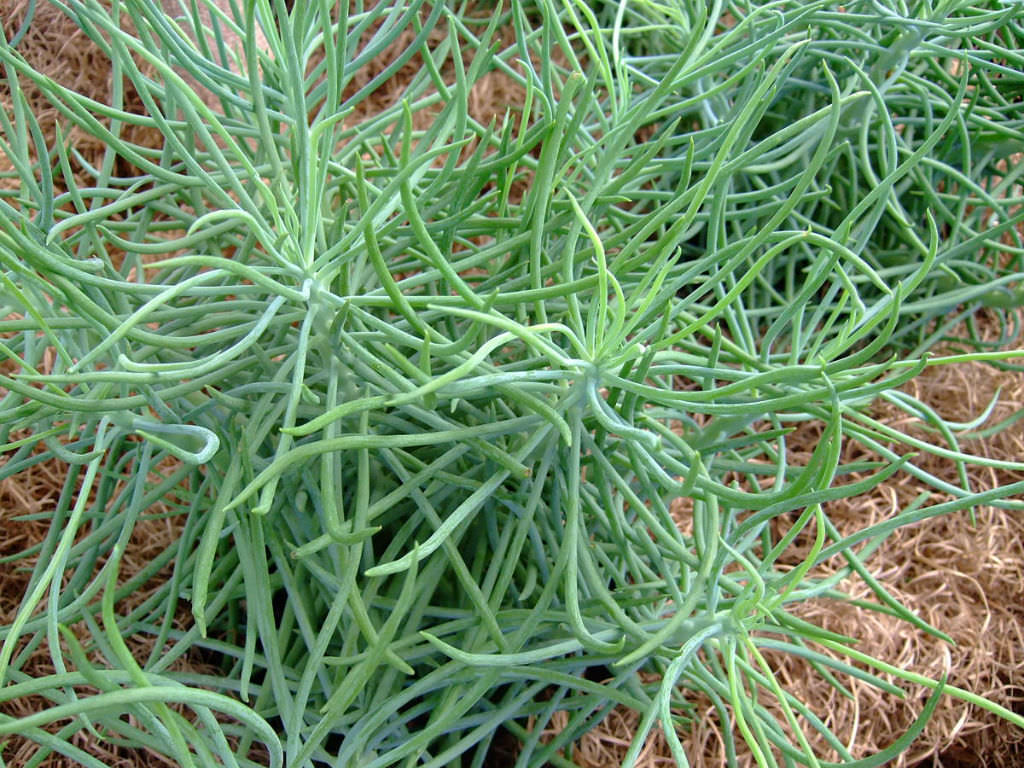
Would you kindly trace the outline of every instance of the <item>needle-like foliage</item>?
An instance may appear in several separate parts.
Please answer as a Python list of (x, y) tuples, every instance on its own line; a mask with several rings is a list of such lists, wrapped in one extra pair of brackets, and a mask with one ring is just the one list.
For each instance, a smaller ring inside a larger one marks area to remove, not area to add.
[[(70, 740), (84, 725), (99, 739), (151, 748), (184, 766), (246, 766), (265, 753), (273, 766), (482, 766), (501, 727), (522, 739), (517, 766), (571, 765), (571, 743), (618, 704), (644, 713), (628, 765), (659, 722), (680, 765), (697, 692), (716, 706), (731, 763), (742, 748), (761, 765), (881, 765), (910, 744), (943, 691), (1024, 722), (978, 696), (858, 654), (850, 640), (804, 623), (790, 611), (808, 598), (838, 598), (843, 577), (866, 578), (884, 609), (922, 627), (870, 574), (870, 553), (897, 527), (985, 503), (1020, 509), (1024, 483), (977, 493), (967, 466), (1023, 467), (964, 454), (955, 434), (978, 425), (949, 424), (897, 388), (929, 365), (1014, 357), (968, 339), (962, 355), (926, 356), (954, 325), (987, 306), (1004, 318), (1001, 348), (1016, 339), (1022, 262), (1019, 152), (1024, 150), (1021, 4), (1010, 2), (703, 2), (539, 2), (475, 6), (430, 2), (184, 2), (175, 14), (153, 0), (54, 0), (111, 57), (116, 103), (98, 104), (31, 69), (10, 40), (0, 50), (9, 103), (0, 138), (19, 187), (0, 198), (3, 478), (55, 457), (71, 468), (16, 621), (0, 630), (0, 702), (40, 694), (53, 706), (21, 721), (0, 715), (0, 735), (17, 733), (91, 767), (103, 764)], [(882, 674), (935, 689), (915, 727), (883, 753), (862, 760), (776, 679), (765, 651), (803, 656), (840, 688), (851, 676), (899, 695)], [(870, 491), (899, 472), (916, 478), (924, 493), (881, 524), (842, 534), (828, 518), (829, 503)], [(185, 520), (179, 542), (126, 583), (119, 562), (136, 525), (158, 501)], [(471, 95), (487, 75), (520, 86), (525, 98), (487, 126), (472, 117)], [(908, 436), (872, 417), (879, 396), (934, 427), (935, 443)], [(23, 93), (39, 90), (60, 114), (61, 134), (48, 142)], [(418, 69), (389, 107), (370, 113), (365, 100), (404, 66)], [(220, 677), (174, 672), (172, 663), (196, 647), (221, 660)], [(103, 162), (92, 164), (62, 138), (73, 127), (106, 143)], [(168, 563), (174, 575), (139, 606), (122, 611), (122, 600)], [(957, 486), (915, 464), (922, 452), (943, 456), (961, 468)], [(796, 428), (820, 430), (812, 455), (793, 454), (786, 441)], [(21, 667), (45, 643), (55, 672), (33, 679)], [(128, 141), (126, 127), (160, 129), (158, 150)], [(815, 542), (801, 563), (785, 559), (798, 536)], [(122, 108), (127, 84), (145, 104), (145, 115)], [(539, 738), (556, 711), (569, 713), (555, 738)], [(148, 658), (132, 656), (130, 637), (154, 640)]]

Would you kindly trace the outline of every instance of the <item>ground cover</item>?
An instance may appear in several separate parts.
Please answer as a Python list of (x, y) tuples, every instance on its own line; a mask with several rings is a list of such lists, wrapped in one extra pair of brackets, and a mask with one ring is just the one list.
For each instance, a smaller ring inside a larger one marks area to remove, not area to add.
[[(698, 761), (710, 737), (747, 760), (889, 757), (911, 744), (939, 699), (912, 696), (911, 717), (848, 734), (849, 719), (822, 722), (845, 686), (896, 693), (893, 682), (938, 684), (896, 667), (888, 680), (842, 662), (849, 627), (871, 623), (847, 608), (837, 588), (874, 600), (874, 618), (891, 591), (916, 608), (907, 584), (849, 581), (895, 542), (970, 510), (1007, 536), (999, 567), (1011, 562), (1022, 469), (1013, 450), (989, 456), (960, 444), (1003, 418), (984, 404), (957, 416), (925, 407), (937, 373), (984, 363), (1012, 367), (1020, 311), (1019, 74), (1014, 73), (1015, 8), (998, 4), (900, 8), (871, 4), (728, 6), (515, 6), (507, 13), (462, 7), (262, 6), (253, 18), (232, 7), (206, 17), (210, 33), (168, 24), (163, 7), (138, 1), (114, 8), (72, 2), (60, 10), (113, 73), (104, 100), (54, 80), (19, 52), (37, 24), (8, 29), (5, 152), (11, 167), (4, 201), (7, 484), (42, 466), (61, 484), (55, 500), (31, 508), (46, 530), (0, 652), (10, 701), (36, 713), (2, 724), (42, 749), (88, 765), (95, 745), (141, 745), (177, 764), (305, 763), (382, 765), (496, 760), (495, 735), (512, 732), (520, 765), (596, 760), (602, 723), (627, 723), (631, 744), (614, 760), (639, 758), (650, 732), (678, 763), (677, 729)], [(1013, 721), (1015, 658), (995, 658), (1005, 707), (948, 686), (945, 693)], [(522, 95), (522, 110), (504, 113), (480, 102), (496, 80)], [(129, 553), (153, 522), (174, 532), (134, 564)], [(868, 653), (893, 664), (894, 630)], [(128, 598), (151, 580), (158, 586), (139, 604)], [(815, 683), (798, 678), (811, 657)]]

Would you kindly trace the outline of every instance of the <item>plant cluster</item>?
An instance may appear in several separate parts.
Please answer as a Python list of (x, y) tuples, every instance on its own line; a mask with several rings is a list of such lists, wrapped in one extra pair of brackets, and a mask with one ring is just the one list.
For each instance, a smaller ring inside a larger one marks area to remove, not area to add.
[[(944, 692), (1024, 721), (980, 697), (860, 654), (851, 640), (801, 621), (791, 609), (810, 598), (842, 599), (841, 580), (854, 574), (871, 585), (880, 609), (937, 633), (900, 606), (870, 574), (868, 556), (895, 528), (980, 504), (1020, 509), (1024, 483), (976, 492), (967, 466), (1024, 467), (963, 453), (956, 436), (985, 422), (949, 423), (898, 388), (929, 365), (1012, 358), (971, 336), (960, 355), (928, 356), (953, 326), (986, 306), (1004, 320), (1000, 348), (1017, 338), (1023, 256), (1019, 153), (1024, 149), (1024, 11), (1019, 3), (976, 0), (809, 2), (522, 2), (486, 7), (438, 2), (183, 2), (177, 16), (153, 0), (54, 0), (112, 60), (114, 103), (101, 105), (37, 72), (18, 55), (18, 34), (0, 46), (10, 105), (0, 116), (0, 142), (17, 189), (0, 193), (3, 478), (55, 457), (71, 468), (29, 583), (17, 620), (0, 630), (0, 702), (41, 694), (53, 706), (23, 720), (0, 715), (0, 734), (20, 734), (87, 766), (103, 765), (70, 739), (84, 725), (98, 738), (148, 747), (185, 766), (252, 766), (257, 742), (275, 766), (482, 766), (500, 728), (521, 739), (517, 766), (571, 765), (571, 743), (618, 704), (645, 713), (627, 765), (659, 722), (680, 765), (697, 692), (715, 705), (731, 763), (743, 749), (761, 766), (830, 764), (881, 765), (908, 746)], [(883, 753), (861, 759), (774, 676), (766, 651), (803, 656), (842, 692), (851, 676), (901, 696), (893, 678), (934, 689), (915, 727)], [(929, 491), (882, 523), (842, 534), (828, 518), (829, 502), (866, 492), (898, 473), (910, 474)], [(161, 500), (163, 513), (184, 520), (178, 542), (129, 580), (119, 578), (125, 545)], [(470, 96), (487, 75), (515, 82), (525, 98), (488, 125), (472, 118)], [(880, 397), (932, 428), (933, 442), (904, 434), (871, 416)], [(395, 102), (364, 117), (365, 101), (409, 62), (419, 68)], [(174, 672), (173, 661), (199, 647), (222, 661), (220, 676)], [(46, 137), (23, 94), (38, 89), (62, 116), (56, 137)], [(102, 163), (91, 163), (62, 138), (72, 126), (107, 145)], [(914, 461), (921, 452), (945, 457), (961, 469), (959, 486), (933, 476)], [(137, 606), (119, 612), (123, 599), (169, 564), (174, 575)], [(29, 653), (46, 644), (55, 672), (36, 678), (20, 669)], [(821, 430), (809, 457), (786, 448), (794, 429)], [(127, 128), (158, 128), (162, 147), (132, 143)], [(146, 106), (143, 115), (122, 108), (127, 83)], [(785, 559), (798, 536), (814, 543), (799, 563)], [(155, 638), (148, 658), (133, 656), (128, 639)], [(540, 739), (555, 712), (569, 713), (558, 736)], [(815, 569), (838, 558), (845, 565), (824, 578)]]

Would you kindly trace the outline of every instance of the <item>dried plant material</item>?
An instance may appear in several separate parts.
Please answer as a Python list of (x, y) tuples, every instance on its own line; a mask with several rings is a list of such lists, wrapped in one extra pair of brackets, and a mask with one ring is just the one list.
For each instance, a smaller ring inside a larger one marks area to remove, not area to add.
[[(46, 540), (50, 531), (48, 519), (64, 490), (68, 467), (50, 458), (0, 482), (0, 530), (5, 531), (0, 543), (0, 625), (10, 626), (25, 594), (37, 555), (33, 554)], [(119, 573), (119, 585), (130, 582), (151, 563), (177, 545), (185, 519), (181, 516), (168, 516), (166, 508), (156, 504), (150, 511), (151, 516), (137, 523), (127, 544)], [(176, 766), (174, 762), (151, 750), (124, 747), (96, 738), (96, 734), (79, 728), (69, 740), (72, 745), (103, 761), (112, 768), (134, 768), (138, 766)], [(115, 604), (119, 613), (127, 613), (143, 604), (165, 587), (173, 568), (169, 563)], [(42, 747), (31, 739), (15, 736), (2, 740), (0, 755), (9, 766), (25, 765)], [(19, 672), (29, 678), (45, 677), (56, 672), (48, 645), (44, 639), (20, 666)], [(0, 713), (20, 718), (46, 710), (54, 704), (49, 698), (33, 694), (0, 703)], [(170, 671), (217, 675), (218, 668), (205, 660), (200, 649), (196, 648), (172, 661)], [(152, 635), (132, 635), (125, 640), (139, 662), (157, 655), (163, 650), (155, 648), (156, 637)], [(53, 753), (38, 764), (43, 768), (77, 768), (78, 761), (58, 753)], [(182, 603), (175, 620), (176, 630), (187, 631), (192, 623), (187, 604)], [(82, 638), (88, 635), (88, 627), (78, 622), (71, 629)], [(73, 721), (63, 721), (46, 726), (48, 731), (55, 732)], [(97, 691), (86, 686), (76, 689), (81, 696), (94, 695)], [(107, 558), (99, 558), (94, 565), (94, 574), (99, 574)], [(102, 667), (107, 662), (95, 651), (91, 659)]]
[[(0, 18), (6, 39), (11, 39), (24, 26), (30, 7), (32, 12), (17, 50), (32, 68), (63, 86), (105, 105), (112, 104), (114, 92), (110, 59), (101, 48), (68, 14), (55, 4), (44, 0), (0, 0)], [(78, 126), (68, 127), (58, 110), (35, 86), (22, 80), (21, 88), (48, 144), (54, 142), (58, 123), (62, 126), (64, 140), (94, 167), (99, 167), (108, 148), (104, 142)], [(138, 145), (155, 148), (162, 146), (162, 136), (155, 128), (125, 124), (121, 129), (123, 138)], [(138, 115), (145, 114), (145, 106), (130, 82), (124, 84), (122, 109)], [(0, 103), (7, 99), (6, 83), (0, 79)], [(72, 157), (73, 166), (78, 162)]]
[[(857, 650), (934, 679), (948, 673), (949, 683), (987, 697), (1016, 712), (1024, 706), (1024, 521), (1017, 511), (986, 507), (977, 509), (975, 523), (965, 511), (897, 530), (868, 561), (871, 573), (906, 607), (954, 640), (952, 646), (907, 624), (897, 617), (834, 600), (814, 600), (799, 606), (798, 615), (820, 627), (858, 639)], [(805, 661), (789, 655), (769, 654), (784, 687), (810, 706), (861, 758), (878, 753), (903, 734), (918, 715), (924, 700), (921, 689), (910, 688), (903, 701), (856, 680), (844, 679), (856, 698), (845, 698)], [(986, 711), (947, 697), (912, 748), (891, 764), (901, 768), (924, 764), (937, 768), (1012, 767), (1024, 762), (1024, 731)], [(1019, 414), (1024, 408), (1024, 373), (975, 362), (931, 367), (903, 388), (951, 422), (970, 423), (998, 396), (998, 403), (978, 431)], [(867, 495), (831, 503), (828, 515), (842, 533), (852, 532), (885, 520), (923, 491), (914, 478), (902, 473)], [(575, 762), (583, 768), (618, 768), (639, 719), (635, 713), (618, 709), (580, 741)], [(705, 715), (688, 732), (680, 733), (692, 765), (710, 768), (723, 764), (725, 757), (716, 711), (706, 704)], [(965, 441), (973, 454), (1012, 462), (1024, 455), (1024, 420), (987, 437)], [(889, 424), (916, 435), (929, 436), (917, 420), (891, 406), (881, 405), (878, 414)], [(1018, 473), (979, 469), (970, 474), (976, 491), (1023, 479)], [(819, 426), (808, 422), (791, 438), (791, 450), (810, 454), (821, 434)], [(959, 481), (954, 465), (934, 456), (921, 466), (954, 484)], [(878, 604), (872, 590), (856, 578), (839, 585), (853, 599)], [(796, 565), (806, 557), (814, 537), (800, 537), (785, 556)], [(674, 502), (674, 513), (683, 527), (693, 525), (685, 498)], [(672, 762), (666, 745), (654, 735), (652, 759)], [(820, 756), (835, 760), (835, 753), (812, 737)], [(743, 753), (740, 766), (756, 765), (751, 755)], [(992, 337), (992, 323), (981, 321), (980, 330)]]

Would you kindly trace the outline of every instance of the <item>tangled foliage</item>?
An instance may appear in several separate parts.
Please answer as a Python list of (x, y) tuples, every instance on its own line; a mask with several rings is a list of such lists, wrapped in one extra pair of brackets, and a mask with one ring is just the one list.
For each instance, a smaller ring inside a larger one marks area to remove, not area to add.
[[(35, 71), (19, 54), (17, 34), (0, 48), (11, 105), (0, 117), (15, 190), (0, 192), (5, 478), (52, 457), (72, 467), (16, 621), (0, 630), (0, 701), (42, 694), (53, 706), (25, 719), (0, 716), (0, 734), (19, 733), (90, 767), (103, 763), (70, 742), (83, 717), (100, 737), (148, 747), (186, 766), (246, 766), (258, 741), (276, 766), (482, 766), (501, 727), (521, 738), (518, 766), (571, 765), (571, 743), (617, 704), (644, 713), (628, 765), (659, 722), (678, 762), (697, 691), (715, 704), (731, 762), (740, 743), (761, 765), (851, 763), (855, 757), (815, 713), (778, 683), (764, 650), (804, 656), (841, 690), (850, 676), (899, 695), (880, 672), (935, 689), (916, 726), (888, 749), (855, 765), (880, 765), (908, 746), (944, 691), (1024, 722), (980, 697), (858, 654), (848, 639), (796, 619), (790, 608), (812, 597), (834, 597), (844, 576), (860, 574), (886, 610), (922, 627), (870, 574), (864, 561), (896, 527), (981, 504), (1020, 508), (1024, 482), (976, 493), (966, 466), (1023, 467), (962, 453), (955, 434), (978, 425), (946, 423), (911, 397), (890, 394), (929, 365), (1010, 358), (970, 338), (961, 356), (927, 358), (951, 326), (985, 306), (1003, 314), (1006, 344), (1018, 334), (1011, 310), (1022, 303), (1021, 170), (1011, 159), (1024, 148), (1021, 4), (1006, 2), (773, 2), (519, 2), (485, 9), (436, 3), (305, 2), (183, 3), (176, 16), (152, 0), (54, 0), (113, 61), (113, 104), (100, 104)], [(828, 503), (868, 491), (900, 471), (933, 490), (885, 521), (844, 537), (828, 519)], [(159, 499), (185, 521), (180, 539), (130, 583), (118, 581), (121, 556), (135, 526)], [(498, 75), (521, 87), (525, 99), (486, 126), (469, 109), (475, 86)], [(874, 420), (868, 407), (881, 393), (934, 430), (931, 443)], [(364, 102), (410, 61), (419, 68), (397, 100), (369, 116)], [(171, 671), (172, 661), (199, 647), (223, 660), (219, 678)], [(40, 91), (65, 121), (52, 141), (41, 132), (23, 94)], [(141, 605), (119, 614), (119, 601), (168, 562), (174, 576)], [(23, 649), (48, 642), (55, 673), (34, 679), (22, 671)], [(959, 486), (916, 465), (918, 453), (941, 455), (962, 468)], [(107, 153), (93, 164), (61, 138), (70, 128), (102, 141)], [(811, 422), (822, 434), (810, 458), (787, 451), (787, 435)], [(783, 557), (799, 535), (815, 542), (797, 566)], [(134, 658), (125, 639), (156, 637), (150, 657)], [(145, 127), (164, 134), (157, 149), (126, 138)], [(144, 115), (123, 109), (121, 78), (145, 106)], [(557, 737), (540, 739), (555, 712), (569, 713)], [(847, 565), (824, 579), (814, 567), (836, 557)], [(191, 628), (174, 623), (181, 601), (191, 605)], [(854, 444), (878, 459), (843, 459)]]

